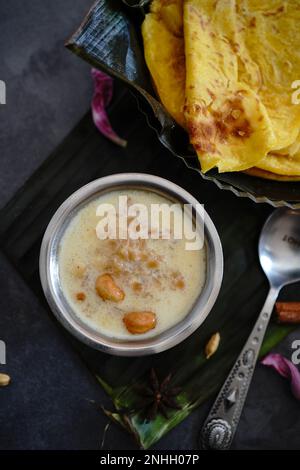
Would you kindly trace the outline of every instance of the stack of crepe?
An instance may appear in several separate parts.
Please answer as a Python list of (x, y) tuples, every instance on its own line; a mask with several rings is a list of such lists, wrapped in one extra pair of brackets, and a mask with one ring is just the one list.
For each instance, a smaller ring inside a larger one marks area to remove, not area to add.
[(163, 105), (175, 120), (187, 130), (200, 162), (202, 171), (206, 172), (215, 167), (221, 172), (236, 171), (245, 171), (265, 177), (290, 180), (300, 179), (300, 106), (295, 87), (300, 88), (300, 0), (153, 0), (142, 26), (145, 57), (156, 90)]

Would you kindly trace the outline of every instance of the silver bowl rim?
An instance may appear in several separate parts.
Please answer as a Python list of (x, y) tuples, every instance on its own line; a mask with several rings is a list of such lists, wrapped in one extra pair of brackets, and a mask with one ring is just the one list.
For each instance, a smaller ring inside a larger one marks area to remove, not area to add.
[[(76, 338), (93, 348), (113, 355), (126, 356), (139, 356), (158, 353), (175, 346), (192, 334), (204, 321), (210, 312), (218, 296), (221, 287), (223, 275), (223, 255), (221, 242), (216, 229), (205, 209), (200, 213), (197, 207), (199, 201), (178, 185), (164, 178), (145, 173), (119, 173), (97, 179), (83, 186), (68, 197), (55, 212), (48, 225), (43, 238), (40, 251), (39, 265), (40, 279), (45, 296), (52, 311), (60, 323)], [(167, 330), (155, 336), (132, 341), (120, 340), (102, 335), (81, 322), (75, 314), (71, 315), (66, 306), (61, 300), (57, 292), (57, 286), (55, 282), (53, 255), (53, 250), (58, 248), (60, 239), (59, 232), (63, 224), (72, 219), (72, 214), (79, 205), (101, 193), (125, 188), (149, 189), (181, 203), (189, 203), (201, 218), (204, 218), (204, 231), (207, 255), (207, 271), (206, 282), (193, 307), (183, 320)]]

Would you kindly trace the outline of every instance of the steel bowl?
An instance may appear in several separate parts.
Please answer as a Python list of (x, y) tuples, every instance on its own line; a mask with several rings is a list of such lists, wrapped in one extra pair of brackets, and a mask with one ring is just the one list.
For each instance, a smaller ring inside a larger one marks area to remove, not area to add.
[[(179, 186), (163, 178), (147, 174), (133, 173), (123, 173), (100, 178), (84, 186), (71, 195), (58, 209), (50, 221), (43, 238), (40, 254), (40, 278), (45, 295), (51, 309), (58, 320), (67, 330), (81, 341), (94, 348), (110, 354), (125, 356), (137, 356), (153, 354), (166, 350), (178, 344), (194, 332), (204, 321), (213, 307), (219, 292), (223, 275), (223, 256), (221, 243), (215, 227), (205, 210), (199, 210), (199, 202), (190, 194)], [(100, 333), (81, 321), (68, 302), (61, 287), (58, 259), (61, 239), (70, 222), (78, 211), (89, 202), (103, 193), (120, 189), (143, 189), (159, 194), (174, 202), (191, 205), (196, 216), (201, 218), (204, 228), (204, 239), (207, 263), (206, 281), (204, 286), (193, 306), (184, 319), (164, 332), (154, 336), (131, 340), (123, 340), (112, 338)]]

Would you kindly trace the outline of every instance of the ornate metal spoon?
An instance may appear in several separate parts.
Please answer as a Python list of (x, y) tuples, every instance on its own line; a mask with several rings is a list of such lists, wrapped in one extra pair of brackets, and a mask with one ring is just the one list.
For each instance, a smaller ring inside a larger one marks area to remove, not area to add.
[(207, 449), (224, 450), (229, 448), (237, 428), (262, 342), (268, 325), (275, 302), (282, 287), (300, 280), (300, 211), (285, 208), (281, 208), (274, 211), (267, 220), (262, 230), (259, 242), (259, 257), (261, 265), (270, 283), (270, 290), (257, 321), (247, 341), (222, 388), (201, 431), (201, 447)]

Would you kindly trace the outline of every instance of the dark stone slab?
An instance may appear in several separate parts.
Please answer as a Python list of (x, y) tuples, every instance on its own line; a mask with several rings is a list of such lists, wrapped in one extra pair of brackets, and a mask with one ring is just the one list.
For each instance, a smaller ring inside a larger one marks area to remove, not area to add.
[[(0, 133), (0, 202), (2, 206), (45, 159), (77, 122), (88, 108), (92, 90), (88, 67), (63, 48), (63, 43), (82, 17), (90, 2), (82, 0), (69, 0), (48, 2), (11, 0), (0, 5), (0, 79), (7, 81), (7, 105), (0, 107), (1, 128)], [(99, 449), (107, 419), (90, 401), (109, 404), (101, 389), (43, 306), (1, 254), (0, 259), (0, 338), (7, 342), (7, 366), (0, 366), (0, 371), (6, 371), (12, 376), (12, 385), (0, 390), (0, 449)], [(299, 403), (292, 397), (287, 383), (270, 370), (258, 366), (233, 448), (255, 449), (300, 448), (300, 437)], [(155, 449), (196, 449), (198, 432), (209, 408), (208, 403), (194, 413), (156, 445)], [(113, 166), (140, 171), (146, 166), (140, 146), (141, 160), (131, 159), (124, 163), (118, 148), (101, 138), (101, 146), (96, 149), (110, 172), (109, 160), (114, 159)], [(136, 449), (131, 437), (112, 424), (106, 434), (103, 449)], [(176, 161), (176, 178), (188, 171), (182, 163)], [(153, 172), (158, 172), (161, 163), (157, 161), (148, 165)], [(286, 354), (290, 354), (291, 339), (282, 346)], [(202, 189), (208, 191), (214, 186), (206, 185)], [(257, 211), (269, 210), (258, 206)], [(130, 127), (125, 137), (130, 137)], [(129, 149), (133, 138), (132, 134), (129, 143)], [(44, 216), (50, 218), (51, 211)], [(220, 192), (220, 200), (224, 193)]]

